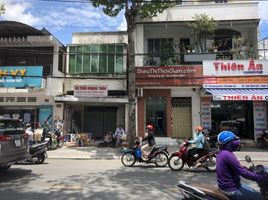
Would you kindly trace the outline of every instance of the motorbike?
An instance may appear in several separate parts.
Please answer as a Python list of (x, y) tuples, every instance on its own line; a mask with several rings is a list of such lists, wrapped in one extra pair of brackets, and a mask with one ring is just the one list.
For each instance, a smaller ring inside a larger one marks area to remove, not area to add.
[[(189, 184), (183, 181), (179, 181), (177, 186), (184, 197), (184, 200), (231, 200), (227, 196), (216, 187), (213, 186), (200, 183), (193, 183)], [(252, 161), (251, 160), (250, 156), (246, 155), (245, 159), (247, 162), (252, 164), (252, 166), (248, 168), (250, 170), (260, 174), (267, 174), (268, 172), (268, 167), (264, 167), (263, 165), (254, 165)], [(268, 199), (268, 182), (266, 181), (264, 182), (257, 182), (258, 185), (260, 189), (261, 194), (264, 196), (264, 199)]]
[(257, 147), (261, 148), (268, 147), (268, 129), (264, 129), (266, 130), (263, 130), (263, 134), (258, 138), (257, 139)]
[(216, 171), (216, 156), (218, 152), (218, 148), (214, 148), (204, 149), (199, 153), (195, 156), (189, 158), (188, 153), (188, 148), (190, 144), (188, 140), (184, 140), (179, 150), (171, 154), (171, 155), (168, 160), (168, 165), (172, 170), (177, 171), (181, 170), (184, 166), (186, 164), (190, 167), (194, 166), (197, 161), (199, 161), (201, 165), (198, 167), (202, 167), (210, 171)]
[(141, 162), (149, 163), (153, 163), (158, 167), (165, 167), (168, 163), (169, 152), (168, 151), (166, 146), (161, 146), (155, 145), (153, 149), (149, 155), (148, 156), (148, 160), (143, 160), (141, 154), (141, 145), (140, 141), (136, 141), (134, 147), (125, 150), (121, 158), (121, 161), (123, 165), (129, 167), (133, 166), (136, 162), (143, 163)]
[(47, 142), (43, 142), (41, 143), (37, 143), (30, 146), (29, 147), (29, 155), (26, 161), (27, 162), (33, 163), (36, 164), (42, 164), (45, 160), (47, 157), (47, 152), (46, 154), (47, 148)]
[(57, 147), (62, 147), (64, 144), (64, 138), (62, 134), (62, 131), (59, 129), (54, 129), (53, 133), (55, 134), (57, 143)]

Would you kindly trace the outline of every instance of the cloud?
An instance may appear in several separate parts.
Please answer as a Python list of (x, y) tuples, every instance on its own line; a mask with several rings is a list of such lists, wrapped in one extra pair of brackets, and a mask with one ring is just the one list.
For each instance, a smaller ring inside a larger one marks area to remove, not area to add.
[(5, 6), (5, 11), (4, 15), (1, 16), (1, 19), (6, 20), (15, 21), (19, 21), (21, 22), (32, 26), (37, 24), (40, 22), (40, 18), (35, 16), (31, 13), (32, 5), (31, 3), (22, 1), (6, 0), (5, 0), (2, 2)]

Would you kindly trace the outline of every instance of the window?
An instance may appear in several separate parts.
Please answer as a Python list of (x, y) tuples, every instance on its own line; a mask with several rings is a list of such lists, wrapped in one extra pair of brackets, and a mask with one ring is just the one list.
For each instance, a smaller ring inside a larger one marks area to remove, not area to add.
[(116, 73), (120, 74), (124, 73), (124, 58), (123, 60), (124, 52), (124, 44), (91, 44), (87, 45), (69, 46), (69, 74), (92, 73), (98, 73), (102, 74), (109, 73)]
[[(170, 49), (173, 48), (173, 38), (158, 38), (156, 39), (148, 39), (148, 53), (151, 54), (160, 54), (161, 52), (161, 48), (166, 47), (168, 44), (170, 47)], [(160, 55), (155, 55), (158, 56)]]

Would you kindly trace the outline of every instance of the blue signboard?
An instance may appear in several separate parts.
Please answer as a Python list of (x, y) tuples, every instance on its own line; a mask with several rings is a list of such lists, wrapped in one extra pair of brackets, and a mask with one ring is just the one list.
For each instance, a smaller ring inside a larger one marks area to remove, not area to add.
[(42, 81), (43, 67), (41, 66), (3, 66), (4, 67), (0, 67), (0, 87), (31, 87), (40, 88), (42, 83)]

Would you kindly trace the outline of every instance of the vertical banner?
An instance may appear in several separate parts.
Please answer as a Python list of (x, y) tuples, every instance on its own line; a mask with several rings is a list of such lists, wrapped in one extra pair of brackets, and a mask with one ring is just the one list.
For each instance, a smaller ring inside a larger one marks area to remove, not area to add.
[(254, 140), (256, 141), (257, 138), (260, 137), (263, 132), (263, 131), (266, 127), (266, 117), (267, 119), (266, 112), (266, 102), (258, 102), (254, 101), (253, 103), (253, 107), (254, 123)]
[(51, 106), (43, 106), (39, 108), (39, 121), (40, 125), (44, 125), (45, 123), (49, 126), (50, 130), (52, 128), (52, 124), (53, 116), (52, 118), (53, 112), (53, 107)]
[(203, 127), (207, 129), (211, 129), (211, 102), (201, 102), (201, 122)]

